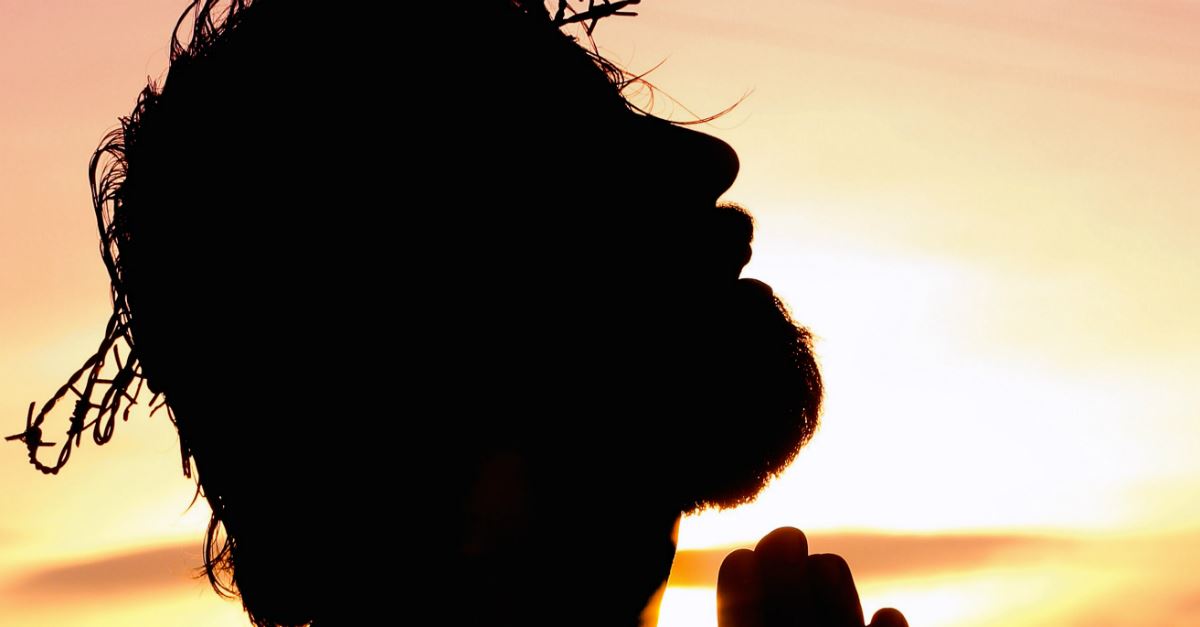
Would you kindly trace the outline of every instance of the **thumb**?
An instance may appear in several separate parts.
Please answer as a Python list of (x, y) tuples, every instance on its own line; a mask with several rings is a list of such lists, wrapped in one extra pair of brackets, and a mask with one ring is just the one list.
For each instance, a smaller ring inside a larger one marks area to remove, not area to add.
[(873, 615), (871, 623), (868, 627), (908, 627), (908, 623), (902, 613), (893, 608), (885, 608), (878, 611)]

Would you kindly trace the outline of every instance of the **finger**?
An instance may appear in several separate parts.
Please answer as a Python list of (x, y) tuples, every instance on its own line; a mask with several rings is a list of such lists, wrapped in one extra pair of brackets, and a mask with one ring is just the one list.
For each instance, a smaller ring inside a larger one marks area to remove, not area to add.
[(796, 627), (808, 624), (806, 617), (811, 608), (810, 593), (805, 572), (808, 548), (807, 539), (799, 529), (787, 527), (777, 529), (766, 536), (756, 545), (755, 553), (758, 559), (763, 586), (763, 611), (764, 621), (767, 626), (781, 626)]
[(849, 567), (842, 557), (831, 554), (818, 554), (809, 556), (806, 567), (812, 599), (812, 617), (816, 625), (835, 627), (861, 627), (865, 622), (858, 593)]
[(885, 608), (876, 612), (873, 617), (869, 627), (909, 627), (905, 617), (897, 610), (893, 608)]
[(755, 553), (748, 549), (741, 549), (728, 555), (721, 565), (718, 576), (717, 593), (718, 627), (763, 627), (762, 587), (758, 559)]

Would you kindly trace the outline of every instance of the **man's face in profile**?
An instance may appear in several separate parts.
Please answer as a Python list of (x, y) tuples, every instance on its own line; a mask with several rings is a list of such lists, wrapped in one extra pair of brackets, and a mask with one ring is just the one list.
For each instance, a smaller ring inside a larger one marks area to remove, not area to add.
[[(128, 160), (112, 232), (132, 333), (148, 378), (171, 401), (186, 454), (191, 454), (216, 519), (233, 539), (216, 545), (208, 565), (231, 570), (249, 611), (285, 622), (338, 612), (372, 579), (354, 560), (392, 546), (389, 558), (423, 572), (439, 572), (478, 601), (461, 611), (492, 623), (574, 607), (596, 608), (596, 622), (620, 623), (637, 612), (667, 575), (674, 550), (670, 535), (679, 514), (703, 505), (732, 506), (750, 498), (793, 457), (815, 428), (822, 388), (808, 338), (764, 285), (738, 278), (750, 234), (726, 236), (717, 202), (738, 174), (733, 149), (709, 136), (632, 113), (611, 81), (578, 46), (544, 24), (532, 28), (505, 2), (486, 4), (490, 17), (435, 23), (450, 54), (430, 72), (442, 101), (414, 128), (355, 98), (311, 100), (315, 67), (348, 67), (363, 75), (394, 71), (396, 51), (372, 49), (359, 20), (338, 25), (265, 1), (229, 38), (239, 47), (215, 48), (171, 73), (161, 93), (145, 99), (119, 150)], [(413, 557), (395, 547), (393, 520), (379, 521), (380, 495), (395, 494), (425, 553)], [(300, 133), (282, 111), (336, 121), (338, 132)], [(364, 151), (347, 137), (405, 146), (403, 156)], [(568, 129), (545, 108), (549, 101), (584, 122)], [(296, 43), (296, 32), (323, 32), (324, 39)], [(526, 69), (543, 78), (511, 86)], [(499, 52), (521, 72), (493, 63)], [(320, 260), (281, 267), (279, 259)], [(330, 157), (314, 175), (313, 156)], [(483, 102), (489, 117), (468, 115)], [(345, 433), (368, 432), (367, 445)]]

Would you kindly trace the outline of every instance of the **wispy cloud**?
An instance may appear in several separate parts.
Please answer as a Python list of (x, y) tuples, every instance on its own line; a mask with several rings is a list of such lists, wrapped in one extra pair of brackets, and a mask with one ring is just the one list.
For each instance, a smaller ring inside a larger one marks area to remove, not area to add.
[(72, 564), (59, 564), (43, 567), (19, 577), (0, 594), (12, 598), (52, 600), (69, 597), (73, 599), (160, 591), (165, 589), (197, 585), (196, 574), (202, 558), (198, 547), (193, 541), (151, 548), (139, 549)]
[[(812, 553), (837, 553), (846, 558), (858, 580), (939, 572), (965, 571), (983, 567), (1001, 558), (1012, 559), (1017, 554), (1032, 558), (1061, 554), (1076, 544), (1071, 540), (1036, 536), (1014, 535), (906, 535), (846, 533), (842, 534), (821, 534), (809, 539)], [(734, 548), (682, 551), (677, 555), (672, 575), (672, 584), (682, 586), (714, 586), (722, 559)]]

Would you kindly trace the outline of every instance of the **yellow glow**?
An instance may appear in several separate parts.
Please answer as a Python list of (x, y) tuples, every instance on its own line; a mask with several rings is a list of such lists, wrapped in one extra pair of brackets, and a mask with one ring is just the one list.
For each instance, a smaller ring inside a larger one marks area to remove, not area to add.
[(716, 616), (716, 602), (715, 589), (707, 587), (670, 587), (664, 592), (659, 618), (658, 627), (715, 627), (717, 623)]
[(182, 627), (242, 627), (248, 624), (239, 602), (220, 600), (209, 590), (198, 585), (189, 589), (162, 595), (108, 598), (104, 600), (77, 599), (41, 607), (31, 607), (29, 603), (0, 604), (0, 610), (6, 623), (26, 627), (128, 627), (132, 625), (168, 625)]
[[(769, 282), (815, 333), (829, 391), (824, 426), (797, 462), (751, 506), (688, 517), (681, 528), (681, 548), (746, 546), (778, 525), (797, 525), (814, 536), (847, 530), (947, 538), (970, 532), (1009, 537), (1046, 533), (1078, 539), (1086, 548), (987, 558), (983, 563), (861, 575), (859, 581), (868, 610), (890, 604), (908, 612), (914, 627), (1088, 624), (1116, 626), (1200, 624), (1200, 604), (1190, 590), (1200, 517), (1200, 391), (1200, 317), (1199, 180), (1200, 94), (1196, 87), (1195, 8), (1185, 3), (1101, 3), (1061, 0), (1034, 3), (756, 2), (753, 11), (731, 2), (646, 0), (637, 19), (605, 22), (596, 34), (610, 55), (639, 72), (667, 59), (649, 78), (700, 116), (721, 110), (753, 90), (734, 112), (705, 128), (738, 148), (743, 170), (729, 197), (748, 206), (759, 222), (749, 275)], [(95, 347), (109, 310), (105, 274), (99, 261), (84, 168), (98, 138), (129, 111), (147, 76), (160, 76), (180, 2), (132, 0), (118, 3), (8, 3), (0, 20), (0, 184), (6, 202), (0, 210), (0, 348), (0, 436), (19, 431), (29, 401), (46, 399)], [(220, 601), (202, 584), (161, 572), (167, 591), (32, 605), (13, 586), (48, 568), (130, 554), (189, 539), (198, 547), (207, 513), (202, 503), (187, 512), (193, 485), (180, 474), (177, 444), (167, 419), (142, 415), (119, 427), (114, 442), (101, 450), (86, 444), (59, 478), (44, 478), (28, 467), (16, 445), (0, 446), (0, 622), (24, 625), (246, 625), (237, 605)], [(662, 625), (710, 626), (714, 620), (711, 588), (671, 588), (664, 597)], [(689, 114), (659, 97), (657, 111), (684, 119)]]

